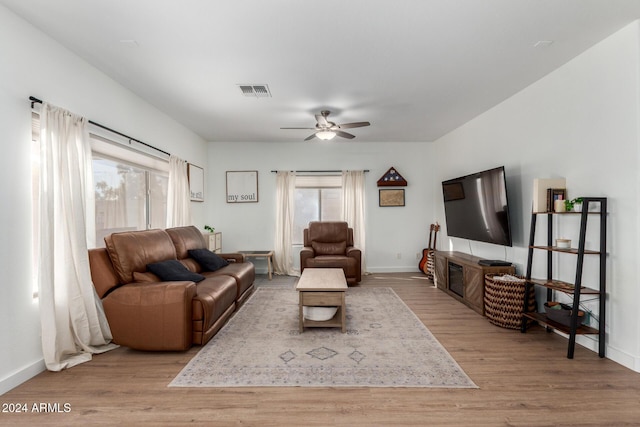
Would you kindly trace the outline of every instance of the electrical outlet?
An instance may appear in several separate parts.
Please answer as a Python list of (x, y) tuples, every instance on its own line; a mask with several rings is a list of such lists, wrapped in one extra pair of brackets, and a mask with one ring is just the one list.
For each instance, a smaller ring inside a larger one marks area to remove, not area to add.
[(416, 260), (419, 260), (420, 258), (420, 253), (416, 253)]

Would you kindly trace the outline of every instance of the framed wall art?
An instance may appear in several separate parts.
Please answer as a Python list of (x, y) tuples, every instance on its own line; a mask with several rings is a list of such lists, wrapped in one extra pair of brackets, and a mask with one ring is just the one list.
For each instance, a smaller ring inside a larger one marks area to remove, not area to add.
[(200, 167), (190, 163), (188, 163), (187, 169), (188, 173), (188, 177), (190, 194), (190, 201), (203, 202), (204, 200), (204, 170)]
[(392, 207), (405, 206), (405, 189), (379, 189), (379, 207)]
[(226, 171), (226, 199), (227, 203), (258, 203), (258, 171)]

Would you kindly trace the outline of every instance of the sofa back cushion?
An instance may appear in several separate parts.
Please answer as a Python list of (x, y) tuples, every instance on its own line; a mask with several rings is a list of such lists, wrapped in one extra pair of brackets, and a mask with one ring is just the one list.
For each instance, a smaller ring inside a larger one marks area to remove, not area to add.
[(202, 233), (194, 226), (186, 226), (184, 227), (180, 227), (170, 228), (166, 230), (167, 233), (170, 237), (175, 247), (177, 259), (181, 260), (191, 257), (187, 251), (197, 249), (206, 249), (207, 245), (206, 241)]
[(317, 221), (313, 221), (309, 223), (308, 228), (304, 230), (304, 246), (313, 246), (312, 242), (321, 243), (336, 243), (340, 244), (345, 241), (345, 247), (353, 246), (353, 230), (349, 228), (347, 222), (343, 222), (331, 221), (327, 222)]
[(143, 272), (147, 271), (147, 264), (154, 263), (165, 260), (176, 259), (176, 252), (172, 241), (168, 234), (163, 230), (154, 230), (132, 231), (119, 233), (115, 233), (105, 237), (106, 248), (116, 273), (121, 283), (126, 284), (134, 281), (133, 272)]
[(316, 256), (321, 255), (346, 255), (346, 241), (340, 241), (342, 242), (328, 243), (321, 242), (311, 241), (312, 247)]

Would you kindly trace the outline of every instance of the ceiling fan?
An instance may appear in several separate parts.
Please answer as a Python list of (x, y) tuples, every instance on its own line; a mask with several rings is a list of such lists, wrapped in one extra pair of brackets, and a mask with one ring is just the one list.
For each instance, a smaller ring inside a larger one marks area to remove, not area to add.
[(370, 124), (368, 121), (339, 124), (332, 122), (327, 119), (330, 114), (329, 110), (324, 110), (319, 114), (315, 115), (317, 123), (314, 128), (287, 127), (283, 127), (280, 129), (303, 129), (314, 130), (316, 131), (304, 140), (308, 141), (316, 137), (322, 140), (330, 140), (337, 136), (344, 138), (352, 139), (356, 136), (340, 129), (355, 128), (369, 126)]

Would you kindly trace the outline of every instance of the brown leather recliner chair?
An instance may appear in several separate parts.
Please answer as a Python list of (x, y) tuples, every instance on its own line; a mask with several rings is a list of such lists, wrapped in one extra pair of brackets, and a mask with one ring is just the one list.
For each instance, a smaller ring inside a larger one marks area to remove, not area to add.
[(300, 253), (300, 263), (301, 273), (306, 268), (343, 268), (348, 285), (355, 284), (361, 281), (361, 250), (353, 246), (353, 229), (348, 227), (347, 222), (323, 222), (315, 221), (309, 223), (308, 229), (304, 229), (304, 247)]

